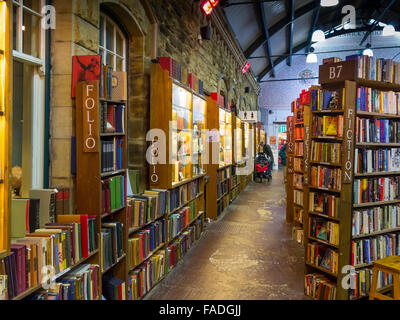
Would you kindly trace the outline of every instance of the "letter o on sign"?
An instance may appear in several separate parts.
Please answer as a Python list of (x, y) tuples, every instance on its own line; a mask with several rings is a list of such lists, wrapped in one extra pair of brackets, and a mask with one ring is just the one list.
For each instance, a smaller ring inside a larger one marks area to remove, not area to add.
[[(85, 101), (85, 105), (86, 109), (89, 109), (90, 110), (94, 108), (95, 106), (95, 100), (92, 98), (87, 98)], [(89, 103), (90, 101), (90, 105)]]
[(95, 148), (96, 144), (96, 142), (94, 138), (90, 137), (88, 138), (87, 138), (85, 142), (86, 146), (88, 149), (92, 149)]

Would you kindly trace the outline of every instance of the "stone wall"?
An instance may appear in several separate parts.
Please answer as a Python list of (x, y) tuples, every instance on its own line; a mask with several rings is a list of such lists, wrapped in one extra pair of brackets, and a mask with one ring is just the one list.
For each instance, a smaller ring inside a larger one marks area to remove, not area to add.
[(97, 54), (99, 43), (99, 26), (100, 10), (104, 10), (117, 21), (126, 32), (129, 39), (129, 64), (128, 77), (129, 89), (128, 142), (128, 164), (130, 168), (139, 169), (141, 173), (141, 189), (147, 188), (148, 175), (145, 157), (147, 146), (145, 138), (149, 127), (149, 98), (150, 94), (149, 75), (152, 38), (152, 23), (157, 20), (159, 28), (158, 55), (172, 57), (204, 82), (205, 89), (209, 92), (219, 91), (225, 84), (229, 102), (243, 106), (257, 107), (257, 95), (253, 92), (244, 95), (244, 88), (251, 85), (241, 72), (241, 68), (214, 26), (212, 30), (212, 40), (199, 42), (198, 37), (201, 23), (206, 24), (199, 7), (199, 2), (188, 0), (71, 0), (52, 0), (56, 10), (57, 29), (52, 32), (51, 55), (51, 91), (50, 184), (54, 186), (67, 186), (74, 189), (75, 180), (70, 171), (70, 161), (71, 137), (75, 135), (75, 112), (74, 101), (71, 97), (72, 56)]
[(242, 66), (238, 65), (234, 56), (220, 34), (215, 26), (211, 24), (212, 31), (211, 40), (207, 40), (199, 41), (200, 27), (208, 24), (208, 20), (201, 11), (199, 1), (185, 0), (150, 0), (159, 23), (160, 36), (159, 37), (159, 56), (171, 56), (191, 72), (204, 82), (205, 91), (214, 92), (219, 91), (223, 87), (222, 82), (226, 85), (228, 93), (228, 98), (231, 103), (238, 105), (241, 100), (246, 100), (246, 105), (250, 105), (255, 109), (257, 106), (257, 95), (253, 92), (249, 94), (244, 94), (244, 87), (250, 87), (250, 84), (241, 72)]

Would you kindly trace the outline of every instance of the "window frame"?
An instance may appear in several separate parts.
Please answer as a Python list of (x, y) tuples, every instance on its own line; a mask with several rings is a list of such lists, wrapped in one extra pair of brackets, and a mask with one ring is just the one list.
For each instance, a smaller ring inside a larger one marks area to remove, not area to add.
[[(43, 18), (43, 14), (35, 11), (28, 7), (23, 4), (23, 0), (12, 0), (12, 5), (18, 7), (18, 13), (17, 11), (18, 19), (18, 24), (16, 24), (16, 49), (13, 48), (13, 57), (21, 62), (28, 63), (42, 67), (41, 68), (44, 73), (45, 59), (45, 44), (44, 46), (45, 38), (45, 30), (41, 26), (41, 19)], [(39, 36), (39, 57), (35, 57), (30, 55), (23, 52), (23, 34), (24, 30), (22, 29), (23, 23), (23, 14), (24, 10), (37, 17), (40, 19)], [(44, 4), (44, 0), (39, 0), (39, 7), (43, 8)]]
[[(16, 49), (14, 49), (12, 41), (11, 44), (13, 49), (12, 54), (13, 62), (19, 62), (25, 65), (29, 65), (33, 67), (32, 78), (32, 83), (31, 94), (29, 102), (31, 108), (30, 113), (29, 125), (30, 131), (30, 149), (29, 151), (30, 167), (25, 169), (29, 176), (26, 181), (28, 186), (24, 185), (22, 189), (25, 193), (31, 188), (43, 188), (44, 182), (44, 145), (45, 97), (45, 75), (46, 41), (45, 30), (41, 24), (42, 14), (31, 9), (23, 4), (23, 0), (12, 0), (12, 11), (16, 5), (18, 18), (16, 25)], [(23, 13), (25, 10), (39, 18), (39, 34), (38, 53), (39, 57), (32, 56), (23, 52)], [(42, 9), (44, 5), (44, 0), (39, 0), (39, 8)], [(13, 91), (16, 89), (12, 86)]]
[[(127, 51), (127, 47), (128, 39), (124, 32), (122, 31), (120, 26), (105, 12), (101, 11), (100, 13), (100, 17), (99, 40), (102, 38), (103, 42), (102, 46), (100, 40), (99, 43), (99, 51), (102, 57), (102, 63), (106, 66), (106, 54), (110, 55), (113, 60), (113, 70), (116, 71), (117, 65), (117, 58), (122, 59), (122, 70), (119, 71), (127, 72), (128, 58)], [(107, 49), (107, 22), (113, 26), (113, 46), (114, 50)], [(122, 40), (122, 48), (123, 56), (117, 53), (117, 32)], [(103, 18), (103, 31), (101, 24)], [(101, 54), (102, 50), (104, 54)]]

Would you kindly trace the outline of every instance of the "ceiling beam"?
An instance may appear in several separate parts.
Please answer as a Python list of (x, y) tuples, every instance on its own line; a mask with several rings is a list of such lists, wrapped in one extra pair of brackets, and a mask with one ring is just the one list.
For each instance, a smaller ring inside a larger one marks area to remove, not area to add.
[(289, 44), (288, 44), (290, 56), (288, 58), (286, 62), (288, 66), (291, 66), (292, 64), (293, 43), (294, 25), (294, 21), (295, 13), (294, 8), (295, 10), (294, 4), (294, 0), (288, 0), (288, 5), (290, 13), (291, 21), (291, 22), (288, 29), (288, 34), (289, 32), (288, 38)]
[[(326, 39), (332, 38), (338, 36), (351, 33), (362, 32), (367, 31), (368, 27), (359, 27), (361, 28), (353, 29), (342, 29), (326, 36)], [(304, 41), (304, 42), (293, 48), (293, 53), (296, 53), (306, 48), (307, 48), (308, 44), (309, 44), (308, 40)], [(259, 83), (263, 81), (262, 80), (271, 70), (270, 66), (268, 65), (257, 77)], [(281, 63), (287, 58), (287, 54), (285, 54), (281, 56), (274, 60), (274, 66), (276, 66)]]
[[(269, 28), (269, 32), (270, 38), (276, 33), (290, 24), (293, 20), (290, 15), (289, 15), (279, 21)], [(246, 58), (250, 57), (256, 50), (266, 42), (265, 34), (261, 34), (244, 52)], [(295, 20), (306, 14), (311, 11), (314, 10), (317, 4), (319, 5), (319, 1), (314, 1), (302, 7), (296, 10), (295, 9), (294, 20)]]
[(364, 36), (360, 43), (361, 46), (366, 40), (371, 33), (375, 30), (378, 25), (378, 24), (383, 17), (389, 9), (396, 1), (397, 0), (391, 0), (389, 4), (385, 7), (381, 14), (376, 18), (374, 23), (370, 26), (370, 30), (367, 31)]
[(320, 6), (317, 6), (314, 11), (313, 16), (312, 24), (311, 25), (308, 36), (308, 44), (306, 48), (306, 53), (308, 53), (312, 44), (312, 36), (316, 28), (318, 21), (320, 13)]
[(259, 9), (261, 17), (262, 22), (263, 30), (266, 40), (267, 51), (269, 64), (271, 67), (272, 77), (275, 77), (275, 71), (273, 61), (271, 56), (272, 54), (271, 47), (271, 43), (269, 34), (267, 18), (266, 15), (264, 5), (263, 3), (259, 3)]

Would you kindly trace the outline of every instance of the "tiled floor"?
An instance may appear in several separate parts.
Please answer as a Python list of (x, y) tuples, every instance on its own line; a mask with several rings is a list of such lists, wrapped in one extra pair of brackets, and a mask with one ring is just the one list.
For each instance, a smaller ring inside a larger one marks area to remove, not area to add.
[(303, 292), (304, 270), (303, 248), (291, 239), (291, 227), (285, 223), (285, 210), (282, 172), (276, 172), (271, 182), (253, 183), (245, 190), (227, 210), (219, 221), (211, 223), (198, 243), (192, 248), (178, 265), (146, 298), (158, 300), (169, 299), (174, 300), (189, 299), (193, 300), (208, 299), (212, 300), (223, 299), (244, 299), (267, 300), (305, 299)]

